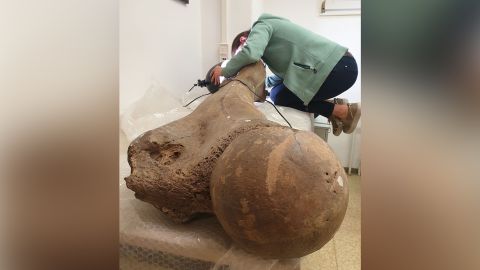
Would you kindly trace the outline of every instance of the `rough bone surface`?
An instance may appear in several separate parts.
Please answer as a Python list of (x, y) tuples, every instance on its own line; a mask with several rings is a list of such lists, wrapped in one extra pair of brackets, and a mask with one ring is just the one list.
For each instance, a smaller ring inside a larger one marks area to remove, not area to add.
[(236, 78), (242, 81), (232, 81), (220, 88), (220, 90), (206, 99), (188, 116), (143, 134), (134, 140), (130, 145), (128, 151), (128, 161), (131, 167), (131, 175), (126, 178), (127, 187), (135, 191), (136, 198), (151, 203), (176, 222), (185, 222), (202, 213), (212, 213), (212, 208), (209, 185), (211, 173), (217, 160), (226, 148), (238, 135), (250, 130), (271, 126), (278, 126), (278, 124), (268, 121), (262, 113), (256, 109), (253, 103), (255, 96), (249, 89), (258, 92), (264, 89), (265, 67), (259, 62), (243, 68)]
[(317, 250), (328, 242), (340, 226), (346, 211), (348, 200), (348, 183), (344, 169), (326, 143), (311, 132), (301, 131), (283, 127), (268, 127), (250, 131), (241, 135), (228, 146), (218, 161), (211, 178), (211, 190), (214, 212), (227, 233), (235, 242), (246, 250), (266, 258), (284, 258), (301, 257)]

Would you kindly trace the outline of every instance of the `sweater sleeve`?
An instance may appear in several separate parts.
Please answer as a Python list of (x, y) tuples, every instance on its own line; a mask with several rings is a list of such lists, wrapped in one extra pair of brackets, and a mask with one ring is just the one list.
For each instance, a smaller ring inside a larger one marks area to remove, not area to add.
[(257, 62), (263, 55), (265, 49), (271, 37), (272, 33), (272, 27), (260, 21), (254, 24), (248, 37), (247, 42), (240, 52), (233, 56), (226, 66), (222, 70), (222, 76), (229, 77), (234, 75), (243, 67), (249, 64)]

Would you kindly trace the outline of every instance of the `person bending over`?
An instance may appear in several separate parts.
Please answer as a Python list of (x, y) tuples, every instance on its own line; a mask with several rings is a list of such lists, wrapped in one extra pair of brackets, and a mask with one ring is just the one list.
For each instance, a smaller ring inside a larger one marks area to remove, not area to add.
[(285, 106), (312, 113), (326, 117), (332, 122), (333, 133), (338, 136), (341, 132), (352, 133), (356, 126), (360, 117), (360, 103), (349, 103), (344, 99), (329, 100), (348, 90), (356, 81), (358, 74), (357, 64), (353, 56), (349, 53), (348, 49), (328, 39), (310, 31), (284, 18), (268, 14), (262, 14), (249, 30), (242, 32), (236, 36), (232, 44), (232, 57), (224, 68), (218, 65), (212, 70), (211, 81), (218, 86), (220, 82), (220, 76), (229, 77), (235, 76), (241, 68), (249, 64), (254, 63), (261, 59), (276, 76), (267, 80), (267, 84), (274, 85), (269, 96), (276, 105)]

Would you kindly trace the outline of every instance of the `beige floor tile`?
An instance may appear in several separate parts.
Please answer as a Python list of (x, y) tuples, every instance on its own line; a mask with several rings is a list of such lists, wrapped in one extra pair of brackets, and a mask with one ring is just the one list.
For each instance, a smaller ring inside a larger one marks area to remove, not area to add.
[(301, 263), (301, 270), (337, 270), (337, 266), (336, 259), (334, 244), (333, 240), (332, 240), (319, 250), (313, 253), (302, 258)]
[(360, 176), (349, 176), (349, 183), (350, 191), (349, 204), (345, 218), (339, 230), (333, 239), (337, 262), (338, 266), (338, 270), (361, 270), (361, 203)]
[(360, 241), (360, 237), (358, 233), (347, 232), (342, 235), (337, 237), (333, 239), (335, 249), (338, 266), (338, 270), (361, 270), (360, 251), (361, 246)]
[(349, 176), (349, 203), (346, 214), (341, 226), (333, 239), (318, 251), (307, 256), (302, 259), (301, 266), (301, 270), (329, 270), (333, 269), (338, 270), (361, 270), (360, 252), (361, 242), (361, 203), (360, 176)]

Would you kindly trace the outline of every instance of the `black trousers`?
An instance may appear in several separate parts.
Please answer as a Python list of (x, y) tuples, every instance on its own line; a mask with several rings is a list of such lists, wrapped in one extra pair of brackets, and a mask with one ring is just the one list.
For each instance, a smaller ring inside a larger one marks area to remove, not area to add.
[(358, 74), (358, 68), (355, 59), (351, 56), (342, 56), (340, 61), (336, 65), (311, 101), (306, 107), (301, 100), (282, 83), (272, 88), (270, 96), (275, 105), (285, 106), (312, 113), (316, 116), (321, 115), (327, 118), (331, 116), (334, 108), (334, 104), (325, 100), (333, 98), (349, 89), (356, 81)]

